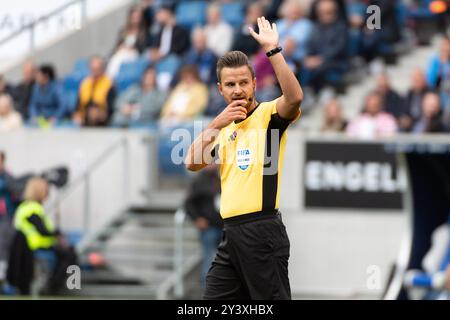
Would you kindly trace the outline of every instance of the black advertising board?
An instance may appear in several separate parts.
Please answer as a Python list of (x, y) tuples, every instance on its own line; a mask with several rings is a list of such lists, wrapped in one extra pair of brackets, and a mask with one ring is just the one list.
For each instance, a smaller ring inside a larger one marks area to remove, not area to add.
[(355, 143), (306, 142), (304, 177), (304, 196), (306, 208), (339, 208), (370, 209), (402, 209), (402, 194), (406, 187), (406, 176), (403, 170), (399, 169), (396, 162), (396, 154), (392, 152), (387, 152), (383, 144), (372, 143), (368, 144)]

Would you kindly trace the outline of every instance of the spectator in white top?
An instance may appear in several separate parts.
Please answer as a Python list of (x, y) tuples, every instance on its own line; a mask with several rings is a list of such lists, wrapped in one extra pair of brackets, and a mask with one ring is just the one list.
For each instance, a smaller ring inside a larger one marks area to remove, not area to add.
[(371, 139), (379, 137), (386, 137), (393, 136), (397, 130), (397, 124), (395, 118), (389, 113), (383, 111), (382, 93), (373, 90), (366, 98), (365, 106), (363, 112), (350, 122), (346, 131), (349, 136), (364, 139)]
[(126, 25), (120, 32), (117, 44), (114, 52), (108, 64), (106, 73), (111, 78), (115, 78), (119, 71), (120, 67), (123, 63), (135, 61), (147, 46), (148, 36), (145, 26), (145, 23), (142, 9), (138, 6), (134, 6), (129, 10)]
[(208, 7), (207, 14), (207, 24), (205, 27), (205, 33), (207, 37), (207, 47), (210, 49), (219, 57), (223, 55), (230, 50), (232, 45), (233, 39), (233, 30), (231, 26), (221, 19), (221, 14), (220, 7), (217, 3), (213, 3)]
[(0, 132), (10, 131), (12, 130), (21, 128), (23, 124), (21, 116), (18, 112), (14, 110), (12, 98), (8, 94), (0, 95)]

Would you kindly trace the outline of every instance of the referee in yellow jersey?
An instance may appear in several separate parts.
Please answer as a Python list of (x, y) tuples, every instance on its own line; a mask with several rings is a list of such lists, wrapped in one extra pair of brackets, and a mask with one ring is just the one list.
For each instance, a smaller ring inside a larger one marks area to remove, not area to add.
[(274, 69), (283, 94), (271, 102), (256, 102), (255, 95), (256, 81), (254, 71), (245, 54), (239, 51), (232, 51), (220, 58), (217, 64), (218, 88), (228, 105), (209, 125), (190, 146), (185, 162), (187, 169), (197, 171), (213, 162), (220, 163), (221, 186), (222, 190), (220, 212), (224, 222), (224, 232), (215, 258), (208, 272), (204, 296), (205, 299), (291, 299), (291, 295), (288, 274), (288, 264), (290, 243), (278, 209), (279, 191), (279, 184), (285, 145), (287, 126), (300, 117), (300, 105), (303, 98), (303, 94), (300, 84), (289, 68), (282, 54), (276, 25), (271, 23), (261, 16), (258, 20), (259, 34), (250, 28), (250, 32), (266, 53)]

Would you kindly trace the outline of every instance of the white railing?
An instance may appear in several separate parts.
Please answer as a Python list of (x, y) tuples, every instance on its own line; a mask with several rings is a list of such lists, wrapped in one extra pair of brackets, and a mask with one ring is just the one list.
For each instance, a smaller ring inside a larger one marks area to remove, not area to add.
[(125, 137), (112, 144), (85, 169), (84, 173), (79, 176), (72, 182), (59, 192), (57, 197), (49, 207), (48, 211), (55, 216), (55, 220), (58, 224), (61, 203), (76, 191), (80, 185), (84, 185), (83, 202), (80, 206), (83, 210), (83, 239), (79, 247), (88, 240), (90, 235), (95, 231), (91, 227), (91, 188), (90, 188), (92, 176), (99, 167), (119, 148), (123, 150), (123, 166), (122, 175), (124, 204), (129, 205), (129, 190), (130, 186), (129, 177), (129, 144), (127, 138)]
[(200, 262), (201, 256), (199, 255), (194, 255), (187, 257), (185, 251), (185, 238), (186, 214), (182, 208), (179, 208), (174, 215), (174, 241), (173, 264), (173, 271), (169, 277), (158, 286), (156, 297), (159, 300), (165, 300), (169, 299), (169, 295), (172, 290), (174, 298), (181, 299), (185, 296), (184, 277)]

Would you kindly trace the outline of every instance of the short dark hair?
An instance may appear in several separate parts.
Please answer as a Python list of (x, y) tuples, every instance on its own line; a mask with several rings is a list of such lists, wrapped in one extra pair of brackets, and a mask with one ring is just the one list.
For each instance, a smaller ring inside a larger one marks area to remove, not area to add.
[(244, 66), (247, 66), (251, 72), (252, 78), (255, 78), (255, 74), (254, 70), (249, 61), (247, 55), (240, 51), (230, 51), (223, 56), (218, 60), (216, 69), (217, 77), (219, 84), (221, 81), (221, 72), (223, 68), (236, 68)]
[(6, 156), (5, 152), (0, 150), (0, 161), (3, 162), (5, 161), (6, 157)]
[(40, 72), (47, 77), (50, 81), (54, 81), (56, 77), (56, 74), (53, 66), (49, 64), (44, 64), (39, 67), (39, 72)]

